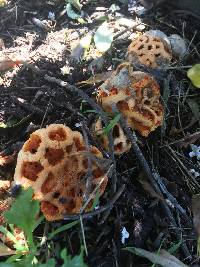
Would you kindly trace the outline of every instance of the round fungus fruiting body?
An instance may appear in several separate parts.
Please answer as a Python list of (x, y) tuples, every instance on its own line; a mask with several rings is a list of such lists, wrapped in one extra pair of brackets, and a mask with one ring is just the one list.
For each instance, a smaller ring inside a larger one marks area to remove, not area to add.
[(187, 52), (187, 44), (185, 40), (179, 35), (175, 34), (171, 34), (173, 35), (170, 35), (168, 39), (169, 39), (171, 45), (173, 56), (178, 57), (183, 57)]
[[(113, 134), (114, 150), (115, 155), (120, 155), (124, 153), (129, 151), (131, 147), (131, 143), (127, 138), (121, 126), (118, 123), (113, 127), (112, 136)], [(103, 133), (103, 124), (101, 119), (100, 118), (94, 123), (93, 128), (94, 134), (97, 140), (98, 139), (99, 140), (103, 148), (107, 151), (109, 150), (109, 139), (107, 135)]]
[(165, 39), (152, 35), (147, 32), (147, 35), (146, 33), (134, 39), (133, 40), (129, 46), (127, 51), (127, 55), (126, 59), (134, 65), (137, 64), (141, 64), (151, 68), (156, 68), (165, 66), (169, 64), (172, 58), (172, 53), (170, 44)]
[[(96, 158), (102, 158), (102, 154), (97, 148), (92, 146), (86, 149), (86, 147), (81, 133), (74, 131), (67, 127), (61, 124), (51, 124), (48, 127), (35, 131), (25, 143), (18, 155), (14, 178), (14, 184), (20, 184), (25, 188), (31, 186), (34, 190), (34, 198), (39, 200), (41, 203), (41, 210), (48, 221), (63, 219), (65, 214), (78, 213), (83, 205), (86, 188), (87, 175), (89, 166), (90, 166), (92, 175), (91, 194), (96, 187), (99, 187), (100, 196), (102, 195), (106, 187), (108, 178), (107, 177), (104, 170), (96, 163)], [(89, 163), (89, 157), (91, 162)]]
[[(159, 126), (162, 124), (163, 118), (163, 107), (160, 100), (160, 88), (158, 84), (153, 77), (146, 73), (138, 71), (133, 71), (133, 70), (129, 63), (124, 63), (119, 65), (117, 69), (107, 81), (103, 84), (101, 86), (98, 91), (97, 98), (98, 101), (106, 112), (112, 112), (113, 105), (116, 105), (119, 111), (123, 114), (126, 119), (129, 126), (133, 129), (138, 131), (142, 136), (146, 137)], [(123, 79), (118, 79), (118, 77), (122, 77), (124, 75), (129, 78), (125, 80), (128, 82), (124, 84)], [(115, 82), (118, 81), (118, 84)]]

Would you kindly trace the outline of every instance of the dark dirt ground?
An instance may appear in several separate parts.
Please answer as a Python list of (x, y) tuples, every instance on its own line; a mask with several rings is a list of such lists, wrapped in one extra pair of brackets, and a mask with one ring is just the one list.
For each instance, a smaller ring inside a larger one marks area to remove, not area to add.
[[(168, 206), (175, 221), (175, 226), (164, 210), (161, 199), (155, 196), (148, 181), (145, 176), (133, 150), (122, 156), (115, 158), (117, 167), (117, 190), (125, 183), (125, 189), (110, 211), (84, 221), (85, 232), (89, 255), (86, 260), (90, 266), (108, 267), (115, 266), (151, 266), (150, 263), (139, 257), (122, 250), (124, 246), (121, 241), (121, 230), (124, 225), (131, 236), (126, 241), (126, 246), (134, 246), (153, 251), (157, 251), (161, 244), (167, 250), (175, 243), (182, 242), (175, 255), (186, 264), (198, 264), (197, 249), (197, 236), (192, 221), (191, 200), (193, 195), (200, 192), (200, 177), (194, 178), (190, 172), (191, 168), (198, 171), (200, 163), (196, 160), (189, 158), (188, 154), (191, 150), (189, 143), (200, 145), (199, 112), (193, 107), (200, 102), (200, 94), (198, 90), (192, 87), (186, 76), (186, 69), (180, 67), (198, 63), (200, 59), (200, 26), (198, 18), (182, 13), (177, 15), (168, 5), (152, 10), (141, 20), (147, 25), (146, 29), (159, 29), (168, 34), (177, 33), (183, 36), (188, 42), (189, 46), (187, 55), (180, 61), (173, 62), (171, 69), (156, 76), (161, 84), (163, 100), (166, 106), (165, 119), (165, 127), (158, 129), (146, 139), (138, 136), (140, 147), (149, 164), (153, 166), (159, 172), (163, 184), (184, 210), (185, 214), (181, 213), (176, 207)], [(29, 66), (23, 66), (7, 72), (1, 76), (0, 95), (0, 122), (7, 124), (8, 128), (0, 128), (0, 149), (4, 155), (10, 155), (18, 152), (24, 142), (33, 130), (52, 123), (63, 123), (76, 130), (76, 123), (83, 122), (89, 130), (95, 118), (95, 114), (81, 113), (80, 108), (83, 99), (75, 93), (68, 91), (53, 83), (47, 82), (44, 78), (45, 73), (73, 84), (88, 79), (92, 75), (88, 68), (90, 62), (95, 54), (95, 50), (80, 63), (76, 64), (70, 60), (70, 53), (72, 48), (85, 33), (96, 28), (100, 24), (97, 20), (82, 25), (69, 19), (66, 14), (62, 14), (64, 7), (64, 1), (38, 1), (12, 0), (10, 4), (0, 10), (0, 37), (4, 40), (6, 53), (20, 55), (31, 60), (31, 65), (40, 68), (39, 72)], [(51, 256), (57, 257), (59, 251), (65, 246), (72, 255), (79, 251), (82, 238), (80, 228), (76, 227), (55, 237), (49, 244)], [(106, 54), (106, 60), (101, 71), (106, 71), (109, 67), (113, 70), (118, 63), (115, 59), (123, 60), (126, 49), (130, 42), (129, 36), (134, 30), (127, 31), (127, 36), (117, 38), (112, 47)], [(32, 23), (32, 18), (47, 19), (48, 12), (54, 10), (57, 20), (50, 32), (40, 28)], [(118, 1), (106, 1), (102, 0), (83, 6), (89, 17), (94, 13), (97, 5), (106, 8)], [(67, 222), (43, 223), (34, 235), (40, 237), (44, 233)], [(0, 168), (0, 174), (3, 179), (7, 178), (12, 179), (16, 161)], [(112, 193), (112, 187), (110, 182), (106, 193), (102, 199), (101, 204), (109, 203)], [(80, 89), (93, 98), (96, 86), (87, 85)], [(134, 15), (129, 14), (126, 6), (118, 2), (122, 13), (128, 18), (134, 19)], [(45, 261), (49, 255), (47, 245), (41, 250), (41, 260)], [(62, 75), (60, 69), (66, 66), (70, 74)], [(84, 109), (90, 109), (90, 105), (84, 104)], [(116, 30), (116, 34), (125, 29), (121, 28)]]

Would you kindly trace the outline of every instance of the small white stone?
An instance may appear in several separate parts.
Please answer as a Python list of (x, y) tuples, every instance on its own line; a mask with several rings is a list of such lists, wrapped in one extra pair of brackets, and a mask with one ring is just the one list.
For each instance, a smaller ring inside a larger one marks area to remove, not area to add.
[(189, 153), (189, 157), (191, 157), (191, 158), (195, 156), (196, 154), (192, 151), (190, 152)]
[(81, 123), (76, 123), (75, 126), (77, 128), (82, 127), (82, 123), (80, 122)]
[(49, 19), (53, 21), (55, 20), (55, 13), (53, 12), (49, 12), (48, 15), (48, 19)]
[(173, 55), (177, 57), (181, 57), (186, 54), (187, 50), (187, 46), (186, 42), (181, 36), (176, 34), (173, 34), (169, 36), (169, 40), (171, 45)]
[(192, 150), (193, 151), (189, 152), (189, 156), (192, 157), (196, 156), (198, 161), (199, 159), (200, 161), (200, 145), (199, 147), (193, 144), (191, 144), (191, 148)]
[(129, 232), (125, 229), (127, 228), (123, 227), (121, 233), (121, 241), (124, 245), (125, 243), (125, 239), (128, 239), (129, 237)]

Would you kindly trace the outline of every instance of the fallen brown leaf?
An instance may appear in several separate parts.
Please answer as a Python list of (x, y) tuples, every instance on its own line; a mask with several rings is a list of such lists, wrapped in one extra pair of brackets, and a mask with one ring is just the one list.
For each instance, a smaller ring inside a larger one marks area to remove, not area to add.
[(3, 256), (8, 256), (16, 254), (16, 252), (8, 247), (4, 244), (1, 242), (0, 243), (0, 257)]

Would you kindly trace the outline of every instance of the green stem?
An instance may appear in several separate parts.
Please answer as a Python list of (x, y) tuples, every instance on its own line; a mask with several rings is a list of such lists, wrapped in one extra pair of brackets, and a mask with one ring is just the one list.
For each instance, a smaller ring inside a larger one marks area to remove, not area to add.
[(33, 233), (32, 232), (28, 232), (27, 235), (27, 239), (31, 254), (35, 254), (36, 250), (36, 247), (34, 243), (33, 237)]

